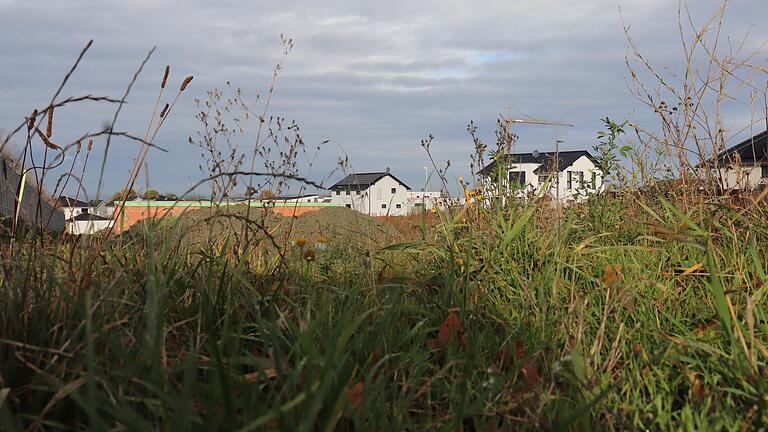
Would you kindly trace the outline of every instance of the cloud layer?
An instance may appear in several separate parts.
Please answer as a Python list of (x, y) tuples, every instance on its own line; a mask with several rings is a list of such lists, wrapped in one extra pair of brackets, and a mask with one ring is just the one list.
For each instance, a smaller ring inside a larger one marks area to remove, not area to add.
[[(117, 128), (139, 134), (146, 126), (164, 64), (171, 64), (174, 87), (188, 73), (196, 76), (190, 89), (156, 141), (171, 153), (150, 155), (149, 182), (158, 189), (180, 191), (201, 177), (199, 151), (186, 142), (198, 128), (193, 101), (212, 87), (224, 87), (226, 81), (242, 88), (246, 98), (265, 93), (280, 53), (279, 34), (291, 37), (296, 43), (281, 73), (271, 112), (297, 121), (309, 146), (328, 140), (312, 171), (320, 178), (332, 169), (338, 156), (346, 154), (357, 171), (383, 170), (387, 165), (415, 189), (422, 187), (426, 157), (418, 142), (430, 133), (435, 136), (434, 153), (439, 160), (451, 159), (453, 175), (467, 175), (471, 142), (465, 130), (470, 119), (478, 123), (482, 137), (492, 142), (494, 124), (499, 114), (526, 115), (575, 123), (574, 129), (556, 129), (520, 125), (520, 150), (548, 150), (556, 137), (565, 141), (564, 148), (591, 148), (602, 117), (626, 118), (645, 115), (626, 88), (624, 59), (628, 48), (621, 21), (631, 25), (633, 35), (651, 60), (674, 67), (681, 66), (676, 3), (663, 0), (584, 0), (530, 0), (487, 2), (445, 1), (331, 2), (192, 1), (77, 1), (47, 2), (0, 0), (0, 25), (4, 29), (0, 57), (0, 128), (12, 128), (34, 107), (44, 105), (85, 42), (94, 38), (94, 45), (64, 94), (120, 95), (146, 51), (155, 44), (159, 47), (134, 89)], [(57, 134), (62, 142), (102, 126), (112, 115), (111, 106), (90, 105), (57, 112)], [(763, 0), (738, 0), (729, 7), (727, 30), (738, 38), (768, 10)], [(111, 193), (125, 181), (135, 149), (134, 143), (117, 143), (107, 167), (106, 190)], [(690, 1), (695, 20), (703, 20), (718, 6), (715, 0)], [(754, 27), (748, 40), (756, 46), (768, 39), (767, 29)], [(95, 173), (91, 172), (85, 184), (95, 189)]]

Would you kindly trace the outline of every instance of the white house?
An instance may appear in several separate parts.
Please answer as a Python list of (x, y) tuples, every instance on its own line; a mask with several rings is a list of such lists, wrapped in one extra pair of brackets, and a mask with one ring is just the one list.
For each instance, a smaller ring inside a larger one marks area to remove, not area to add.
[[(534, 194), (540, 196), (547, 194), (554, 198), (559, 197), (562, 202), (575, 202), (582, 201), (591, 193), (597, 193), (603, 189), (603, 175), (601, 171), (596, 165), (596, 160), (586, 150), (576, 151), (519, 153), (507, 155), (502, 158), (498, 158), (483, 168), (480, 173), (483, 178), (483, 187), (492, 190), (496, 187), (501, 173), (501, 184), (506, 187), (513, 186), (518, 188), (518, 195), (522, 197), (528, 194)], [(504, 161), (504, 172), (498, 173), (498, 167), (500, 161)]]
[(408, 211), (407, 205), (410, 187), (391, 174), (388, 167), (385, 172), (358, 173), (349, 175), (330, 187), (332, 203), (336, 203), (372, 216), (401, 215), (406, 215)]
[(60, 196), (56, 202), (56, 206), (63, 212), (65, 221), (70, 219), (82, 213), (89, 213), (90, 204), (86, 202), (65, 196)]
[(72, 235), (93, 234), (99, 231), (106, 229), (113, 225), (114, 220), (99, 215), (91, 214), (87, 212), (82, 212), (66, 220), (66, 232)]
[(726, 189), (751, 189), (768, 184), (768, 131), (764, 131), (722, 152), (712, 159), (705, 161), (698, 165), (698, 168), (708, 168), (714, 170), (721, 185)]
[(108, 218), (111, 218), (114, 212), (114, 206), (108, 204), (103, 200), (90, 200), (89, 203), (89, 213)]
[(425, 210), (429, 210), (441, 207), (446, 199), (442, 192), (428, 191), (414, 191), (408, 193), (407, 202), (407, 210), (408, 214), (415, 214)]

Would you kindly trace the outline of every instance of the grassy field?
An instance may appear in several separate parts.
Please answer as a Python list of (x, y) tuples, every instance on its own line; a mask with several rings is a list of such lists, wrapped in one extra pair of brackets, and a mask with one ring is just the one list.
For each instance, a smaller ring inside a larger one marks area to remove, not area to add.
[(516, 429), (701, 430), (757, 430), (765, 421), (768, 325), (765, 314), (768, 219), (764, 203), (750, 199), (678, 198), (627, 191), (566, 208), (561, 216), (542, 202), (510, 207), (471, 207), (440, 212), (427, 223), (397, 224), (409, 236), (405, 242), (362, 249), (327, 232), (323, 240), (294, 239), (282, 258), (260, 254), (246, 243), (191, 250), (181, 246), (174, 225), (144, 224), (142, 233), (102, 242), (95, 238), (63, 241), (20, 233), (12, 248), (3, 247), (0, 311), (0, 414), (4, 430), (80, 429), (153, 430), (446, 430), (487, 431)]

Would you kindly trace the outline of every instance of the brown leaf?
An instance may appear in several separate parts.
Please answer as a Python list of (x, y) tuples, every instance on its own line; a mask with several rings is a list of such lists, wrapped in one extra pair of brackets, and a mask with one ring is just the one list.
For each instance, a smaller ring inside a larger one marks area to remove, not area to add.
[(445, 348), (454, 340), (461, 341), (464, 335), (464, 329), (457, 315), (455, 309), (450, 309), (447, 317), (443, 322), (440, 327), (437, 340), (440, 347)]
[(541, 379), (538, 367), (534, 359), (529, 359), (523, 366), (521, 370), (523, 376), (524, 384), (524, 388), (526, 392), (530, 392), (536, 388), (541, 380)]
[(360, 405), (363, 399), (364, 389), (365, 389), (364, 382), (361, 381), (346, 390), (346, 394), (349, 404), (355, 409)]
[(605, 268), (603, 275), (601, 279), (605, 284), (609, 284), (620, 279), (623, 271), (623, 266), (619, 264), (620, 265), (612, 265), (608, 264)]

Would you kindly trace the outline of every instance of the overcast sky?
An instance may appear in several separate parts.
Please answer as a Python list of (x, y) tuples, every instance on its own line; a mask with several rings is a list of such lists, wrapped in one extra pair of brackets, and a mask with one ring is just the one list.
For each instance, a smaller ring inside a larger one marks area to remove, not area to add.
[[(414, 189), (422, 188), (427, 159), (418, 142), (431, 133), (435, 138), (433, 150), (440, 163), (450, 158), (452, 175), (467, 175), (472, 144), (465, 127), (474, 119), (482, 137), (490, 143), (499, 113), (573, 122), (572, 130), (518, 125), (519, 150), (551, 150), (556, 135), (567, 149), (591, 149), (602, 117), (651, 119), (627, 89), (624, 59), (628, 49), (619, 9), (641, 49), (652, 61), (675, 68), (681, 67), (676, 0), (512, 0), (485, 2), (443, 0), (370, 2), (345, 0), (277, 2), (238, 0), (210, 1), (83, 0), (37, 1), (0, 0), (0, 129), (13, 128), (34, 108), (45, 105), (82, 47), (91, 38), (95, 42), (61, 97), (84, 94), (120, 96), (142, 58), (153, 45), (158, 47), (131, 94), (116, 129), (143, 135), (158, 89), (164, 66), (170, 63), (173, 89), (188, 73), (196, 77), (155, 141), (171, 153), (152, 152), (149, 159), (149, 184), (159, 190), (179, 192), (201, 177), (199, 150), (186, 142), (198, 129), (193, 100), (214, 87), (224, 88), (226, 81), (242, 88), (246, 100), (267, 91), (273, 66), (281, 54), (280, 33), (292, 38), (295, 44), (280, 75), (270, 112), (297, 122), (310, 149), (327, 139), (310, 175), (330, 186), (341, 174), (326, 178), (339, 156), (348, 156), (354, 171), (379, 171), (387, 167)], [(67, 143), (85, 131), (100, 129), (113, 115), (113, 106), (90, 104), (56, 110), (55, 140)], [(768, 17), (766, 0), (732, 0), (727, 17), (726, 33), (740, 39), (749, 28)], [(137, 149), (134, 143), (117, 140), (107, 165), (106, 194), (123, 185)], [(716, 9), (719, 0), (689, 0), (696, 19), (702, 20)], [(768, 39), (768, 28), (763, 24), (750, 30), (749, 46), (758, 46)], [(92, 193), (99, 173), (90, 169), (85, 184)], [(104, 142), (95, 143), (99, 159)]]

